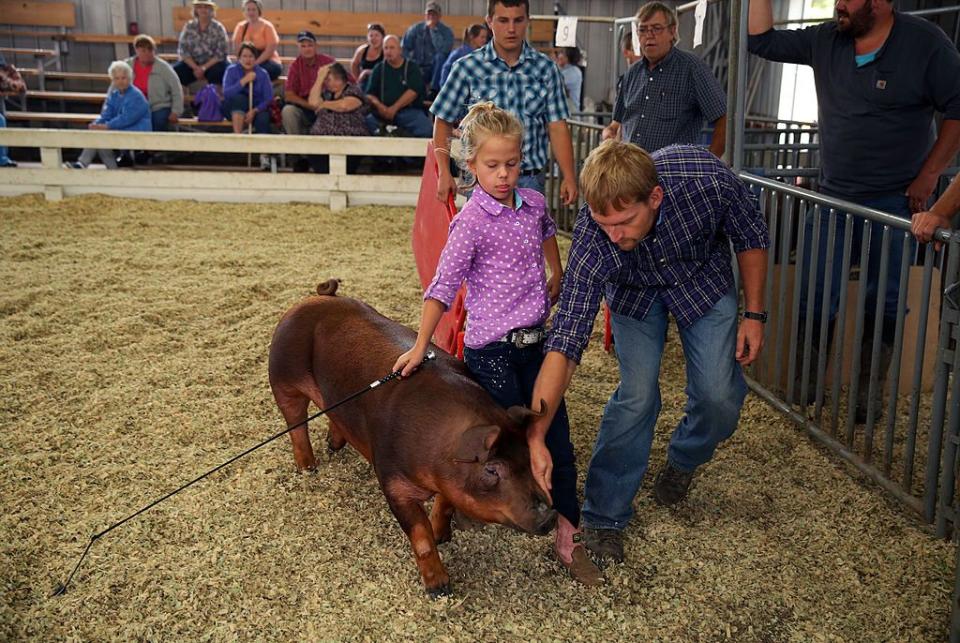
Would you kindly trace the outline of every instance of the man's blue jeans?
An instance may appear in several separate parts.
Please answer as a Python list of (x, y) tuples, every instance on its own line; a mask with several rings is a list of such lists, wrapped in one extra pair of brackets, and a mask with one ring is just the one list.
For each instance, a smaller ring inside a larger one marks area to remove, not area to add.
[[(426, 111), (419, 107), (405, 107), (396, 113), (393, 124), (404, 130), (405, 134), (412, 137), (429, 138), (433, 136), (433, 124)], [(377, 135), (382, 125), (376, 114), (372, 113), (365, 117), (366, 124), (372, 135)]]
[(169, 108), (162, 108), (151, 112), (152, 131), (157, 132), (162, 132), (169, 131), (170, 127), (169, 119), (172, 109), (168, 107)]
[[(873, 319), (879, 289), (884, 296), (883, 317), (889, 320), (896, 319), (902, 256), (904, 252), (913, 252), (912, 236), (906, 243), (902, 231), (891, 230), (889, 262), (886, 275), (879, 274), (882, 245), (883, 225), (875, 222), (868, 222), (871, 228), (870, 243), (868, 253), (868, 267), (861, 266), (861, 275), (866, 275), (866, 316)], [(819, 331), (819, 322), (826, 277), (824, 273), (828, 253), (833, 253), (828, 314), (830, 322), (836, 317), (840, 304), (840, 286), (844, 268), (842, 264), (845, 225), (845, 212), (837, 211), (834, 220), (835, 237), (832, 249), (827, 247), (828, 235), (831, 223), (828, 209), (824, 209), (821, 216), (818, 250), (814, 307), (814, 338)], [(908, 198), (904, 195), (894, 195), (858, 200), (859, 204), (893, 214), (910, 221), (911, 215)], [(805, 243), (800, 299), (800, 318), (804, 318), (807, 307), (811, 252), (814, 233), (814, 220), (811, 214), (805, 221)], [(851, 264), (857, 265), (860, 260), (865, 219), (855, 216), (852, 228)]]
[[(594, 528), (623, 529), (633, 514), (632, 503), (646, 471), (661, 401), (658, 379), (668, 320), (668, 310), (658, 298), (643, 321), (616, 314), (611, 317), (621, 381), (605, 408), (585, 483), (584, 524)], [(679, 328), (685, 358), (687, 378), (685, 414), (673, 432), (668, 449), (668, 461), (681, 471), (692, 471), (711, 459), (718, 444), (735, 432), (747, 387), (735, 355), (738, 311), (736, 293), (732, 290), (688, 328)]]

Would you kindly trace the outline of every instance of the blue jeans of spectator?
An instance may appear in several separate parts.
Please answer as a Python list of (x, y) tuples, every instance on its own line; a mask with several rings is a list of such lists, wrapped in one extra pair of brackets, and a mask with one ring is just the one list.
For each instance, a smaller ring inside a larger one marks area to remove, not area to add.
[(170, 108), (162, 108), (151, 112), (152, 131), (157, 132), (169, 131), (169, 125), (170, 127), (169, 119), (172, 109)]
[[(605, 407), (585, 483), (584, 524), (594, 528), (624, 529), (633, 514), (632, 503), (646, 471), (661, 401), (658, 379), (668, 320), (668, 310), (658, 297), (643, 320), (616, 314), (611, 316), (620, 373), (620, 383)], [(738, 309), (736, 293), (732, 289), (708, 311), (687, 328), (679, 328), (685, 359), (687, 380), (685, 413), (672, 434), (668, 449), (668, 460), (677, 469), (690, 472), (711, 459), (718, 444), (734, 434), (747, 388), (740, 366), (735, 360)]]
[[(5, 165), (10, 161), (8, 154), (8, 148), (5, 146), (0, 146), (0, 166)], [(6, 128), (6, 120), (4, 115), (0, 112), (0, 128)]]
[[(502, 407), (530, 405), (534, 384), (544, 358), (541, 344), (519, 348), (507, 342), (493, 342), (479, 349), (464, 347), (464, 361), (474, 377)], [(569, 423), (565, 404), (563, 400), (544, 438), (553, 460), (552, 495), (555, 509), (575, 526), (579, 525), (580, 513), (576, 490), (576, 473), (574, 449), (570, 440)]]
[[(855, 216), (852, 228), (851, 265), (859, 264), (862, 248), (864, 225), (870, 225), (870, 238), (866, 271), (861, 265), (861, 279), (866, 279), (866, 318), (874, 319), (878, 294), (884, 295), (883, 311), (884, 327), (890, 327), (896, 318), (899, 290), (900, 267), (904, 252), (912, 253), (914, 249), (913, 237), (908, 236), (906, 242), (902, 231), (891, 230), (888, 270), (884, 276), (880, 275), (880, 259), (882, 248), (883, 225), (877, 222), (870, 222)], [(813, 308), (814, 314), (813, 320), (814, 342), (818, 341), (824, 288), (826, 284), (825, 267), (828, 253), (834, 253), (830, 278), (830, 298), (828, 304), (828, 320), (832, 323), (839, 311), (841, 280), (844, 274), (843, 255), (846, 212), (837, 211), (833, 223), (835, 236), (832, 248), (826, 247), (831, 223), (828, 209), (823, 209), (821, 216)], [(807, 216), (805, 223), (805, 236), (800, 298), (800, 319), (804, 320), (807, 309), (811, 254), (814, 231), (814, 220), (812, 214)], [(895, 194), (881, 197), (857, 200), (858, 204), (894, 214), (909, 221), (911, 217), (908, 198), (904, 195)]]
[[(178, 61), (173, 68), (183, 86), (188, 86), (197, 80), (192, 69), (184, 61)], [(222, 85), (222, 80), (227, 66), (225, 61), (220, 61), (206, 70), (203, 77), (210, 83), (215, 84)]]
[[(232, 117), (232, 113), (237, 112), (246, 113), (249, 108), (248, 104), (249, 100), (245, 92), (234, 96), (223, 103), (222, 110), (224, 117), (229, 121)], [(259, 134), (267, 134), (271, 133), (271, 127), (269, 111), (259, 111), (255, 116), (253, 122), (255, 132)]]
[(282, 65), (271, 58), (260, 65), (268, 74), (271, 81), (275, 80), (282, 74)]
[[(433, 134), (433, 125), (425, 110), (419, 107), (406, 107), (397, 112), (393, 124), (399, 127), (409, 136), (421, 138), (430, 138)], [(365, 118), (366, 124), (372, 135), (376, 135), (383, 125), (375, 114), (368, 114)]]

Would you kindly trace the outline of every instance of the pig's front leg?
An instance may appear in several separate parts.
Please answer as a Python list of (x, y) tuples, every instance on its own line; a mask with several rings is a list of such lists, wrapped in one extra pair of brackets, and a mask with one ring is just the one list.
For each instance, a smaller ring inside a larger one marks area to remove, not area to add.
[(433, 598), (450, 594), (449, 577), (439, 556), (432, 526), (422, 504), (425, 492), (404, 479), (393, 479), (381, 484), (391, 510), (409, 539), (427, 593)]
[(437, 543), (440, 544), (450, 541), (452, 536), (451, 521), (454, 511), (454, 507), (446, 497), (441, 494), (437, 494), (432, 507), (430, 515), (430, 523)]

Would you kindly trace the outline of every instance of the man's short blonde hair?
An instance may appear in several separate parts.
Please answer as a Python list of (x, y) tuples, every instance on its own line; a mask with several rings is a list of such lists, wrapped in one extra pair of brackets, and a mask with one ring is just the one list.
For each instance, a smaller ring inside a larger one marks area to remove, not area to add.
[(653, 160), (647, 152), (635, 144), (614, 140), (606, 140), (589, 154), (580, 173), (580, 191), (592, 211), (602, 215), (611, 204), (619, 210), (630, 204), (647, 200), (658, 183), (658, 176)]

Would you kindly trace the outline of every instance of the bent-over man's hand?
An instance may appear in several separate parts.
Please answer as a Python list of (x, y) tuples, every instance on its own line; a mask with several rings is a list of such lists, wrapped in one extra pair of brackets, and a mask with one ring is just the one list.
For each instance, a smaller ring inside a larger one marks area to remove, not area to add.
[(530, 454), (531, 468), (534, 479), (546, 495), (549, 503), (552, 507), (552, 497), (550, 491), (552, 487), (552, 473), (553, 465), (551, 455), (542, 438), (533, 437), (528, 440)]
[(742, 319), (739, 325), (737, 334), (736, 359), (742, 366), (747, 366), (754, 362), (758, 356), (763, 345), (764, 325), (760, 320)]

